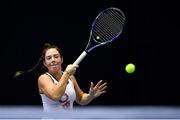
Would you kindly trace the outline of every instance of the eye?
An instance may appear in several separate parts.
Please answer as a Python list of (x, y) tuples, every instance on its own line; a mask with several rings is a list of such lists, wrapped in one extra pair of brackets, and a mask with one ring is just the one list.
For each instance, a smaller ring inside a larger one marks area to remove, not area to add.
[(53, 57), (58, 58), (59, 58), (59, 55), (56, 55)]
[(48, 60), (52, 59), (51, 58), (50, 56), (45, 58)]

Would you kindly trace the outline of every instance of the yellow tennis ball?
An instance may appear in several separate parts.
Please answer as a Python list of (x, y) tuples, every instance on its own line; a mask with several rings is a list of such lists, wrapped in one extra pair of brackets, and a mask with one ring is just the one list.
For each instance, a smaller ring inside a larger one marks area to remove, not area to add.
[(126, 72), (130, 74), (134, 72), (135, 70), (135, 65), (132, 63), (130, 63), (126, 65), (125, 70)]

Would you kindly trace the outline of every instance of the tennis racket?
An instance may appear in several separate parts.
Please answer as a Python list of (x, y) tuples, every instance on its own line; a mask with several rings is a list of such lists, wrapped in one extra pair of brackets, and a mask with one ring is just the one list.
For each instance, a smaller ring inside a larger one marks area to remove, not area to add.
[(73, 64), (77, 64), (78, 65), (83, 59), (86, 55), (94, 49), (98, 47), (109, 43), (113, 41), (122, 33), (125, 23), (125, 15), (120, 9), (112, 7), (111, 7), (104, 10), (100, 13), (99, 14), (95, 19), (91, 27), (91, 29), (88, 43), (85, 49), (81, 54), (76, 60)]

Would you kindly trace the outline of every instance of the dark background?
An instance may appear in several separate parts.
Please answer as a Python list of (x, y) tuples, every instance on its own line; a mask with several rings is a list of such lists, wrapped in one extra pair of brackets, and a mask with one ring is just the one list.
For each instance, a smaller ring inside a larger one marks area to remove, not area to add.
[[(127, 22), (124, 30), (120, 37), (111, 44), (103, 46), (90, 53), (81, 63), (76, 75), (75, 75), (80, 86), (83, 91), (88, 92), (90, 81), (96, 82), (101, 79), (107, 81), (108, 83), (107, 93), (91, 102), (90, 105), (173, 105), (177, 106), (180, 105), (179, 68), (179, 35), (180, 33), (178, 4), (173, 1), (147, 0), (96, 0), (72, 1), (66, 0), (52, 1), (40, 1), (36, 0), (27, 1), (14, 0), (1, 2), (1, 21), (0, 25), (1, 33), (0, 38), (1, 42), (0, 53), (1, 58), (0, 99), (0, 105), (41, 105), (41, 100), (37, 90), (37, 71), (27, 74), (25, 74), (18, 78), (13, 78), (14, 73), (18, 70), (25, 70), (30, 68), (36, 64), (41, 54), (43, 44), (47, 42), (58, 45), (63, 51), (64, 55), (64, 62), (63, 69), (67, 65), (74, 62), (76, 59), (84, 49), (87, 43), (91, 25), (95, 17), (104, 9), (112, 6), (119, 8), (125, 13)], [(127, 74), (124, 70), (126, 64), (133, 62), (136, 66), (136, 70), (134, 74)]]

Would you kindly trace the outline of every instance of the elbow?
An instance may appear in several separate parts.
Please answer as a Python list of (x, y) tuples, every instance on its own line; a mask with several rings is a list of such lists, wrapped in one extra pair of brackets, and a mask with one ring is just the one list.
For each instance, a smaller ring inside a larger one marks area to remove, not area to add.
[(59, 101), (60, 99), (60, 97), (58, 96), (53, 96), (51, 99), (55, 101)]
[(61, 99), (62, 95), (51, 95), (50, 98), (51, 99), (55, 101), (59, 101)]
[(90, 101), (85, 97), (86, 98), (81, 97), (81, 99), (77, 102), (81, 105), (85, 105), (89, 104)]
[(85, 99), (81, 99), (79, 102), (80, 105), (86, 105), (90, 103), (92, 101)]

